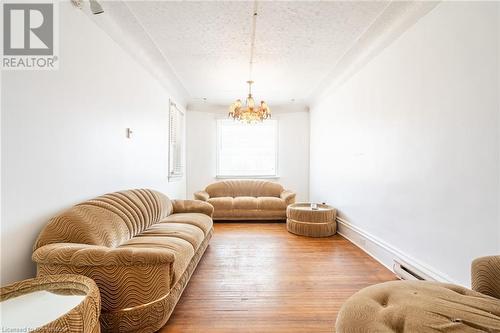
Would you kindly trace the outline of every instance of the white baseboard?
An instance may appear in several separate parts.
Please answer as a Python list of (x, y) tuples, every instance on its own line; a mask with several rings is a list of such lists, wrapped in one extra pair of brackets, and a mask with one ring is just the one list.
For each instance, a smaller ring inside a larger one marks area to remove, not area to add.
[(337, 216), (338, 233), (353, 243), (365, 252), (393, 272), (394, 259), (398, 258), (414, 267), (435, 281), (458, 284), (458, 283), (445, 274), (420, 262), (412, 257), (397, 249), (378, 238), (368, 233), (353, 225), (348, 221)]

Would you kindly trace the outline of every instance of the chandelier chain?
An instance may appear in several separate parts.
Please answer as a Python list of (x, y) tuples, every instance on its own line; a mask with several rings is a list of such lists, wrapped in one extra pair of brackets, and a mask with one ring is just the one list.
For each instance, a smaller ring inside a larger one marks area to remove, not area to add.
[(256, 29), (257, 19), (258, 13), (257, 15), (258, 4), (257, 0), (255, 0), (254, 3), (254, 7), (252, 19), (252, 25), (251, 38), (250, 51), (249, 72), (249, 81), (253, 80), (252, 79), (253, 70), (254, 56), (255, 49)]
[(244, 105), (240, 99), (238, 99), (230, 105), (228, 117), (244, 122), (249, 123), (262, 122), (262, 121), (271, 117), (271, 111), (268, 105), (263, 101), (257, 104), (254, 99), (251, 91), (253, 82), (252, 78), (253, 74), (253, 68), (255, 52), (256, 29), (257, 19), (257, 0), (254, 0), (254, 8), (252, 18), (252, 25), (250, 49), (249, 72), (249, 80), (247, 81), (248, 87), (248, 95)]

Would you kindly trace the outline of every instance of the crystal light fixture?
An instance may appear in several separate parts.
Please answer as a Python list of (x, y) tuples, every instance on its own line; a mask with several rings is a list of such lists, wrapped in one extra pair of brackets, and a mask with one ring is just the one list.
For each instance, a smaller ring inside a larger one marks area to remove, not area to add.
[(262, 100), (259, 105), (255, 106), (255, 101), (252, 95), (251, 88), (254, 81), (251, 81), (254, 58), (255, 42), (257, 11), (257, 0), (254, 3), (254, 9), (252, 19), (252, 30), (250, 50), (249, 73), (250, 78), (247, 82), (249, 86), (248, 96), (246, 99), (245, 105), (242, 105), (242, 101), (238, 99), (229, 106), (229, 117), (247, 123), (252, 123), (262, 121), (271, 117), (271, 111), (267, 104)]
[(245, 106), (243, 106), (240, 99), (236, 100), (229, 108), (229, 116), (237, 120), (244, 122), (251, 123), (255, 122), (262, 121), (271, 117), (271, 112), (267, 104), (263, 101), (260, 102), (260, 105), (256, 106), (251, 91), (251, 86), (254, 82), (250, 80), (246, 82), (249, 84), (249, 91), (248, 96), (246, 99)]

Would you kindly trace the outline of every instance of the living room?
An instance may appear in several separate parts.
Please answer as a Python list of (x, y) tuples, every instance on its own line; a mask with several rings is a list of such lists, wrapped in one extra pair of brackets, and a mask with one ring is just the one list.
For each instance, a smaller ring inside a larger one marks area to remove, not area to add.
[(2, 1), (1, 140), (1, 330), (97, 332), (500, 332), (500, 1), (431, 2), (427, 1), (109, 1), (81, 0), (33, 3)]

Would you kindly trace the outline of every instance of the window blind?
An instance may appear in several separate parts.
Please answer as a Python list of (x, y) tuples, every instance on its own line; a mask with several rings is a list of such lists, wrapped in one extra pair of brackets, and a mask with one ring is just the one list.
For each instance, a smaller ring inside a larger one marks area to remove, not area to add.
[(183, 157), (184, 149), (184, 113), (175, 105), (177, 104), (171, 102), (169, 110), (169, 179), (176, 179), (182, 177), (184, 173), (184, 155)]

